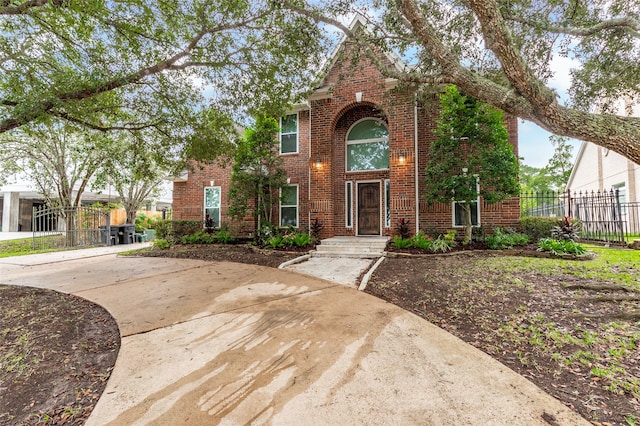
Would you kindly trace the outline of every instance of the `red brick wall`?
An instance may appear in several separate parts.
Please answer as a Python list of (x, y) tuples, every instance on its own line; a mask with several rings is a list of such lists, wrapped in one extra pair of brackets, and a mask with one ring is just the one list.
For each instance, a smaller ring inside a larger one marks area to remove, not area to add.
[[(360, 54), (357, 64), (352, 61), (352, 47), (347, 43), (324, 82), (324, 86), (331, 86), (332, 94), (330, 98), (310, 101), (310, 111), (299, 111), (299, 153), (282, 155), (286, 170), (292, 184), (298, 184), (299, 198), (299, 228), (307, 229), (311, 220), (317, 218), (325, 224), (322, 237), (337, 235), (355, 235), (357, 230), (356, 209), (357, 181), (377, 181), (381, 183), (381, 222), (383, 235), (395, 235), (395, 225), (400, 218), (408, 219), (415, 230), (416, 206), (420, 207), (419, 228), (436, 228), (442, 231), (452, 228), (451, 204), (428, 205), (423, 199), (415, 200), (415, 161), (418, 160), (418, 184), (421, 198), (424, 188), (425, 170), (430, 144), (435, 138), (433, 132), (438, 114), (438, 102), (436, 97), (417, 106), (418, 154), (414, 153), (415, 117), (413, 94), (410, 90), (390, 89), (386, 87), (384, 78), (369, 59)], [(389, 171), (347, 172), (345, 166), (347, 130), (357, 121), (369, 117), (381, 118), (387, 125), (389, 133), (390, 159)], [(189, 174), (188, 182), (174, 184), (174, 218), (203, 219), (203, 189), (212, 180), (222, 188), (222, 222), (228, 221), (226, 215), (230, 168), (224, 169), (217, 166), (204, 166)], [(519, 215), (519, 203), (516, 198), (494, 205), (482, 203), (480, 216), (483, 226), (517, 226)], [(353, 228), (347, 228), (345, 222), (345, 181), (353, 181)], [(391, 228), (384, 228), (384, 179), (390, 179)], [(505, 121), (517, 156), (517, 119), (509, 117)], [(246, 218), (242, 228), (245, 232), (253, 227), (253, 219)], [(398, 164), (400, 152), (405, 154), (405, 165)], [(322, 169), (315, 168), (316, 158), (322, 161)], [(274, 210), (275, 223), (279, 223), (278, 208)], [(356, 101), (357, 92), (362, 92), (361, 102)], [(386, 57), (380, 57), (390, 65)]]
[(225, 168), (218, 165), (210, 165), (196, 164), (189, 172), (187, 182), (174, 182), (173, 187), (173, 208), (172, 219), (204, 220), (204, 188), (210, 186), (217, 186), (221, 187), (221, 223), (229, 225), (237, 235), (242, 235), (250, 233), (254, 228), (253, 218), (249, 217), (238, 223), (231, 220), (227, 213), (228, 207), (228, 197), (230, 186), (231, 165)]
[[(381, 183), (381, 202), (380, 217), (383, 235), (393, 234), (393, 225), (398, 218), (414, 211), (415, 175), (413, 148), (414, 120), (412, 96), (411, 92), (390, 89), (385, 86), (385, 80), (375, 65), (367, 57), (361, 57), (355, 65), (351, 59), (353, 47), (347, 43), (344, 50), (325, 80), (325, 85), (332, 86), (332, 98), (311, 102), (312, 148), (312, 158), (320, 158), (324, 162), (322, 170), (312, 170), (311, 191), (315, 198), (311, 203), (311, 218), (319, 218), (325, 225), (323, 236), (340, 235), (353, 235), (357, 234), (356, 191), (358, 181), (377, 181)], [(349, 128), (359, 120), (369, 117), (382, 119), (387, 125), (389, 133), (390, 163), (389, 170), (354, 172), (346, 171), (346, 139)], [(352, 209), (354, 213), (353, 228), (347, 228), (345, 221), (345, 181), (352, 181), (354, 192)], [(384, 205), (384, 179), (391, 179), (391, 228), (385, 228)], [(404, 151), (406, 161), (404, 165), (399, 164), (397, 155)], [(363, 98), (358, 103), (356, 95), (359, 91)], [(385, 56), (380, 57), (392, 66)]]
[[(425, 172), (431, 143), (436, 139), (434, 132), (439, 114), (437, 105), (438, 101), (436, 94), (419, 106), (418, 134), (419, 138), (419, 181), (420, 193), (424, 194), (425, 178)], [(519, 198), (515, 197), (496, 204), (488, 204), (481, 200), (480, 213), (480, 224), (489, 231), (496, 227), (508, 227), (515, 228), (519, 227), (520, 209)], [(420, 229), (435, 229), (442, 231), (454, 229), (452, 207), (451, 203), (436, 203), (430, 206), (421, 195), (420, 204)], [(505, 120), (509, 136), (509, 142), (513, 145), (515, 155), (518, 156), (518, 123), (516, 117), (506, 116)], [(459, 234), (463, 233), (463, 229), (459, 228)]]

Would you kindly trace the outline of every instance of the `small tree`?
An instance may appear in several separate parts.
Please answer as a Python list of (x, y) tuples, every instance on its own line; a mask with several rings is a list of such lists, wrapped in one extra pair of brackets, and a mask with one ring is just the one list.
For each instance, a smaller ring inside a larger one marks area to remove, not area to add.
[(280, 190), (287, 184), (282, 159), (278, 154), (278, 142), (277, 137), (279, 129), (276, 119), (260, 116), (253, 127), (246, 130), (244, 137), (239, 139), (233, 165), (229, 195), (229, 215), (239, 221), (248, 214), (252, 200), (256, 204), (252, 212), (258, 223), (258, 230), (264, 222), (272, 224), (273, 207), (280, 197)]
[(437, 138), (430, 147), (430, 155), (426, 170), (426, 186), (425, 197), (431, 203), (457, 201), (464, 212), (465, 242), (472, 241), (472, 223), (471, 208), (481, 195), (487, 203), (496, 203), (519, 193), (518, 174), (518, 162), (508, 138), (502, 112), (473, 98), (459, 93), (456, 86), (451, 85), (446, 88), (440, 103), (441, 111), (435, 132)]
[(554, 153), (543, 170), (543, 173), (548, 176), (551, 184), (555, 190), (563, 190), (567, 184), (573, 165), (573, 148), (569, 143), (567, 138), (561, 136), (553, 135), (549, 138), (554, 148)]

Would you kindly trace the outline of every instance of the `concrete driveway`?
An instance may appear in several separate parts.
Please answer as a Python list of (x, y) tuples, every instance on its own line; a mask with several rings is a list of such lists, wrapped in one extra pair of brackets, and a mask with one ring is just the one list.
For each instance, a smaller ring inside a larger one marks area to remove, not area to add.
[(412, 314), (352, 288), (282, 270), (231, 263), (152, 258), (121, 258), (113, 254), (89, 258), (71, 259), (14, 258), (0, 259), (0, 283), (50, 288), (84, 297), (106, 307), (117, 320), (122, 337), (122, 346), (112, 376), (87, 425), (233, 425), (256, 424), (293, 425), (577, 425), (589, 423), (516, 373), (464, 342)]

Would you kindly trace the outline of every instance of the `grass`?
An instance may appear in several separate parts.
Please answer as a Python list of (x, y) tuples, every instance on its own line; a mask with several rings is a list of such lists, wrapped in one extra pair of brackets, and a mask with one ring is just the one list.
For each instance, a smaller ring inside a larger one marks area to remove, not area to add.
[(0, 241), (0, 258), (52, 252), (70, 250), (82, 248), (88, 248), (86, 247), (69, 247), (65, 246), (65, 241), (63, 236), (57, 235), (38, 237), (37, 245), (37, 249), (33, 249), (33, 239), (31, 238), (15, 239), (17, 240)]
[[(589, 321), (564, 321), (552, 314), (547, 315), (538, 311), (527, 302), (505, 316), (496, 316), (492, 324), (499, 338), (493, 344), (497, 350), (504, 350), (504, 342), (514, 350), (513, 354), (523, 366), (537, 370), (541, 368), (536, 362), (540, 355), (555, 361), (553, 375), (582, 366), (590, 376), (592, 381), (598, 381), (605, 390), (617, 395), (628, 394), (640, 399), (640, 379), (634, 371), (634, 362), (640, 343), (640, 322), (617, 322), (610, 320), (588, 326)], [(498, 256), (475, 259), (466, 269), (451, 272), (453, 282), (464, 283), (462, 287), (452, 287), (449, 294), (450, 308), (456, 315), (473, 316), (461, 301), (465, 299), (464, 295), (477, 293), (481, 291), (499, 301), (502, 293), (506, 294), (514, 289), (533, 290), (524, 284), (527, 274), (535, 273), (548, 276), (550, 280), (561, 283), (570, 275), (595, 283), (614, 284), (636, 291), (640, 291), (640, 251), (588, 245), (587, 249), (596, 253), (595, 259), (585, 261), (541, 258)], [(482, 272), (490, 271), (495, 278), (490, 280), (478, 279)], [(632, 416), (625, 419), (629, 424), (636, 424), (637, 418)], [(624, 309), (624, 302), (617, 306)]]
[(598, 246), (586, 245), (587, 249), (597, 254), (596, 259), (584, 261), (569, 261), (561, 259), (532, 258), (528, 257), (499, 257), (483, 260), (480, 266), (502, 274), (507, 273), (515, 276), (530, 271), (534, 271), (552, 276), (557, 276), (567, 274), (586, 279), (591, 279), (623, 285), (635, 290), (640, 290), (640, 251), (614, 248), (607, 248)]

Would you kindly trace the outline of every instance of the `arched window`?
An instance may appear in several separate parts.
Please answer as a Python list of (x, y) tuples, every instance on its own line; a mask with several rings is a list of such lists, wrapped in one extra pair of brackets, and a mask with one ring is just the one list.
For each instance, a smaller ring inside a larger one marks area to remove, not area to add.
[(346, 144), (346, 171), (385, 170), (389, 168), (389, 150), (388, 131), (384, 121), (369, 118), (357, 122), (348, 132)]

